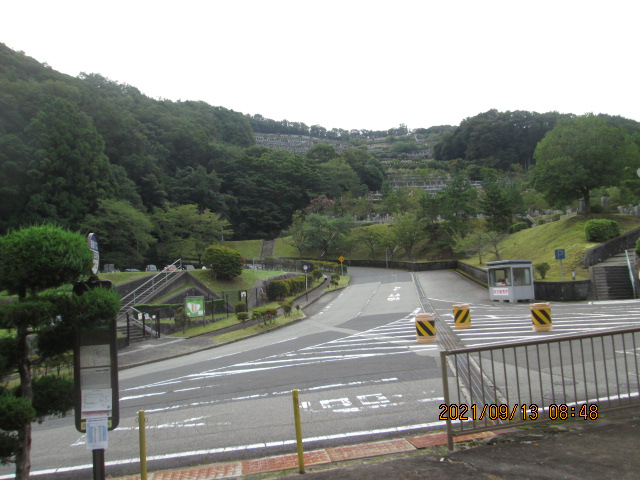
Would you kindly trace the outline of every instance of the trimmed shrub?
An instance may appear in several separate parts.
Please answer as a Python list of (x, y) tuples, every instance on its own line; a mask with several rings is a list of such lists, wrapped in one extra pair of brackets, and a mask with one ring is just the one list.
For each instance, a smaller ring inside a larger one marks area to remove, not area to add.
[(214, 278), (226, 280), (232, 280), (237, 277), (242, 275), (245, 261), (239, 252), (230, 248), (223, 246), (217, 246), (213, 245), (206, 248), (202, 256), (202, 263), (214, 274)]
[(252, 318), (257, 320), (261, 320), (265, 323), (272, 320), (276, 317), (277, 313), (277, 309), (273, 308), (259, 308), (253, 310)]
[(281, 280), (275, 280), (268, 283), (265, 288), (266, 293), (269, 299), (273, 301), (281, 300), (288, 296), (290, 292), (290, 288), (288, 282)]
[(246, 302), (240, 301), (235, 304), (234, 311), (237, 314), (242, 312), (246, 312), (248, 311)]
[(606, 219), (593, 219), (586, 222), (585, 229), (586, 240), (590, 242), (602, 242), (616, 237), (620, 235), (620, 226), (617, 221)]
[(534, 270), (540, 275), (541, 279), (545, 279), (546, 274), (550, 269), (550, 265), (545, 262), (537, 264), (534, 264)]
[(283, 302), (282, 305), (283, 312), (284, 316), (289, 316), (291, 313), (293, 306), (293, 301), (289, 301), (287, 302)]
[(304, 275), (301, 275), (294, 277), (287, 280), (289, 284), (290, 288), (290, 293), (293, 294), (298, 293), (304, 291), (305, 287), (305, 277)]
[(189, 327), (191, 323), (191, 319), (185, 311), (184, 308), (181, 307), (177, 309), (174, 319), (174, 322), (177, 328), (181, 330), (184, 334)]

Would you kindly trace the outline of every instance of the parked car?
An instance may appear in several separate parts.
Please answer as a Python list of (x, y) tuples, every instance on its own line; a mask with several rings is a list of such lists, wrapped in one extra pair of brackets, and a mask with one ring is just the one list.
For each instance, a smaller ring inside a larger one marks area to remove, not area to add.
[(148, 265), (147, 265), (145, 270), (149, 272), (150, 271), (154, 271), (154, 272), (158, 270), (156, 266), (157, 265), (150, 264)]
[(177, 269), (178, 268), (174, 265), (168, 265), (164, 267), (164, 270), (169, 271), (176, 271)]

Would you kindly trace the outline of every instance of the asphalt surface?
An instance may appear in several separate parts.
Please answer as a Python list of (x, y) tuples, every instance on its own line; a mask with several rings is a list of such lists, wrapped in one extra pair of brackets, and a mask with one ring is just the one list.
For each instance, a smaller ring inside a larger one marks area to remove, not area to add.
[[(353, 480), (367, 479), (427, 479), (431, 480), (482, 479), (494, 480), (507, 479), (617, 479), (640, 479), (640, 456), (637, 451), (640, 446), (640, 404), (632, 407), (601, 412), (596, 420), (567, 420), (533, 424), (525, 428), (511, 429), (469, 441), (457, 442), (452, 452), (442, 443), (393, 455), (372, 453), (371, 457), (354, 460), (322, 462), (306, 468), (305, 478)], [(204, 336), (186, 340), (163, 338), (132, 345), (119, 352), (119, 368), (128, 368), (215, 347), (215, 343), (210, 337)], [(201, 480), (217, 478), (289, 478), (300, 473), (291, 464), (283, 461), (281, 470), (257, 470), (249, 474), (228, 472), (221, 474), (215, 468), (201, 469), (197, 475), (188, 469), (148, 473), (148, 480), (174, 479), (179, 480), (194, 479)], [(323, 295), (332, 295), (323, 288), (309, 294), (309, 300), (302, 310)]]

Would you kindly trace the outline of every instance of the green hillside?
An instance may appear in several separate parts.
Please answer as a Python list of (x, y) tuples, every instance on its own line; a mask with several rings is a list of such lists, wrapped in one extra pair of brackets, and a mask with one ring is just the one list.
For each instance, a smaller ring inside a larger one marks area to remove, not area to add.
[[(565, 280), (570, 279), (572, 270), (576, 270), (576, 279), (589, 279), (589, 271), (581, 266), (586, 250), (597, 244), (585, 240), (585, 225), (588, 220), (595, 218), (609, 218), (619, 222), (622, 233), (640, 227), (640, 218), (629, 215), (593, 215), (588, 217), (580, 216), (575, 216), (520, 231), (507, 237), (500, 245), (500, 255), (502, 260), (532, 260), (534, 264), (545, 262), (549, 264), (551, 268), (544, 280), (557, 281), (561, 280), (560, 261), (555, 260), (555, 249), (566, 249), (566, 259), (561, 262)], [(466, 259), (465, 262), (475, 266), (481, 266), (477, 257)], [(484, 255), (483, 262), (498, 260), (495, 255)]]

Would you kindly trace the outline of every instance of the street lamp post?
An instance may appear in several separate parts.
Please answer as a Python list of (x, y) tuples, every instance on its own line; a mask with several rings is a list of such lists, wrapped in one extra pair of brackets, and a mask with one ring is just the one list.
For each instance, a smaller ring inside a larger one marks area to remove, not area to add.
[(308, 301), (308, 284), (307, 275), (308, 265), (304, 264), (306, 265), (303, 265), (303, 268), (305, 276), (305, 291), (306, 301)]

